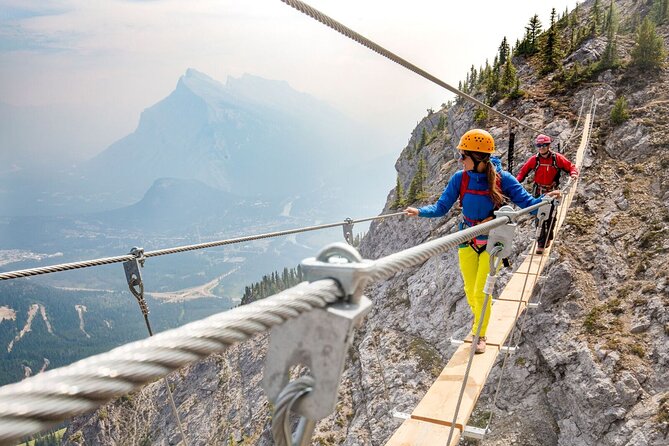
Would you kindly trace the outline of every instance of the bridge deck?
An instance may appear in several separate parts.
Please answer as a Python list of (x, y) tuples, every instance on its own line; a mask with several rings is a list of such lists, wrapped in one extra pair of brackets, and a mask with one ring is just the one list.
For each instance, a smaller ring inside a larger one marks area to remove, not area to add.
[[(499, 297), (492, 306), (488, 334), (488, 347), (485, 353), (474, 357), (452, 438), (449, 446), (457, 445), (500, 350), (506, 341), (517, 319), (525, 309), (551, 250), (553, 244), (544, 250), (543, 256), (528, 255), (514, 273)], [(442, 446), (446, 444), (453, 420), (471, 348), (471, 337), (458, 348), (437, 379), (406, 421), (399, 428), (385, 446)], [(584, 121), (584, 129), (575, 159), (577, 166), (581, 166), (588, 140), (591, 115), (587, 114)], [(573, 186), (563, 200), (563, 204), (558, 212), (555, 232), (556, 236), (561, 227), (576, 190)]]

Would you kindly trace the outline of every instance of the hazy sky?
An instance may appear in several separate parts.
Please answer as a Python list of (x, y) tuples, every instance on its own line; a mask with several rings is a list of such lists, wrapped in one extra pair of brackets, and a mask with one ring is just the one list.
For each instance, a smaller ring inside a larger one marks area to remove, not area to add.
[[(225, 83), (226, 77), (249, 73), (267, 78), (288, 81), (292, 87), (329, 102), (360, 121), (383, 127), (398, 145), (387, 150), (398, 154), (416, 123), (429, 107), (436, 108), (451, 97), (450, 93), (352, 41), (277, 0), (60, 0), (0, 0), (0, 102), (21, 106), (66, 106), (90, 111), (86, 118), (96, 122), (71, 131), (95, 132), (89, 155), (135, 129), (141, 111), (169, 94), (187, 68), (195, 68)], [(472, 64), (478, 66), (493, 58), (503, 35), (513, 43), (522, 35), (528, 19), (536, 12), (546, 26), (552, 6), (560, 12), (575, 6), (576, 0), (505, 0), (462, 1), (312, 0), (307, 3), (456, 87)]]

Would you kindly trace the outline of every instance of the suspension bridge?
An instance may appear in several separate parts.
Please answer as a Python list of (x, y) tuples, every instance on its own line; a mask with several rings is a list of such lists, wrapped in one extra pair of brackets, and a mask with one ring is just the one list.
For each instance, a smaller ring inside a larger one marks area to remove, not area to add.
[[(330, 415), (335, 409), (342, 374), (356, 327), (362, 324), (373, 303), (363, 295), (366, 286), (389, 278), (480, 235), (487, 234), (492, 265), (486, 288), (487, 299), (493, 299), (486, 353), (474, 356), (478, 336), (452, 342), (459, 346), (435, 382), (411, 413), (392, 413), (404, 421), (386, 444), (392, 446), (456, 445), (462, 436), (483, 438), (492, 426), (492, 413), (484, 428), (470, 427), (468, 422), (498, 356), (503, 353), (502, 369), (494, 393), (496, 401), (508, 358), (517, 348), (525, 318), (538, 303), (531, 301), (535, 284), (540, 280), (546, 261), (555, 245), (550, 246), (540, 255), (535, 254), (535, 243), (498, 297), (492, 298), (499, 263), (513, 251), (513, 239), (518, 225), (535, 219), (529, 214), (536, 213), (539, 223), (556, 212), (555, 230), (558, 235), (574, 196), (579, 179), (570, 179), (564, 187), (562, 200), (543, 198), (539, 204), (520, 210), (504, 207), (497, 211), (495, 219), (375, 260), (363, 259), (353, 247), (342, 243), (326, 246), (315, 257), (304, 260), (302, 266), (307, 281), (273, 296), (155, 335), (151, 329), (141, 272), (147, 260), (154, 257), (342, 226), (345, 241), (352, 243), (354, 224), (372, 220), (402, 217), (403, 212), (333, 223), (146, 252), (138, 247), (125, 255), (1, 273), (0, 280), (9, 280), (122, 262), (130, 291), (139, 303), (150, 337), (77, 362), (0, 388), (0, 445), (9, 445), (28, 435), (45, 430), (74, 416), (89, 412), (112, 400), (166, 376), (171, 372), (262, 333), (270, 332), (270, 341), (264, 370), (263, 387), (273, 405), (272, 436), (278, 445), (309, 445), (317, 421)], [(295, 0), (281, 0), (287, 4), (425, 78), (453, 92), (515, 125), (540, 133), (516, 118), (505, 115), (442, 81), (302, 2)], [(581, 167), (589, 143), (598, 101), (594, 96), (582, 121), (580, 143), (576, 151), (576, 166)], [(294, 365), (307, 366), (309, 374), (291, 381), (289, 372)], [(189, 443), (170, 393), (170, 399), (183, 444)], [(292, 432), (291, 413), (301, 416), (296, 431)], [(580, 114), (572, 137), (581, 121)]]

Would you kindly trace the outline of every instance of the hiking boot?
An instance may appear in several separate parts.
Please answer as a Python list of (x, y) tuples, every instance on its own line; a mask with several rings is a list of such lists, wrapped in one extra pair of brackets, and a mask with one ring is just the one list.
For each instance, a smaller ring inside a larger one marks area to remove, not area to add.
[(475, 350), (475, 354), (481, 354), (485, 352), (486, 346), (486, 342), (487, 338), (485, 336), (481, 336), (483, 337), (480, 337)]
[(536, 254), (543, 254), (545, 248), (540, 246), (539, 245), (536, 249)]

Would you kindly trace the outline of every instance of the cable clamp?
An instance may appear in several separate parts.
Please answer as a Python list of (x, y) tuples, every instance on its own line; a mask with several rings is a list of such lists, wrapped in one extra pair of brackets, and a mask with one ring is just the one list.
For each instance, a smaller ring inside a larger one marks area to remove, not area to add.
[(353, 236), (353, 220), (349, 217), (344, 220), (344, 223), (342, 227), (343, 228), (343, 232), (344, 238), (347, 243), (352, 246), (353, 244), (354, 237)]
[(545, 203), (538, 208), (537, 213), (537, 225), (540, 226), (547, 220), (552, 213), (554, 205), (554, 199), (544, 199)]
[(145, 258), (143, 248), (133, 247), (129, 254), (133, 255), (134, 259), (124, 262), (123, 265), (129, 289), (138, 302), (141, 312), (145, 317), (149, 314), (148, 306), (144, 298), (144, 286), (141, 274), (141, 269), (144, 265)]
[(304, 259), (300, 265), (307, 281), (312, 282), (328, 278), (335, 280), (345, 294), (345, 300), (357, 304), (371, 276), (374, 266), (374, 261), (363, 259), (356, 249), (344, 243), (339, 242), (328, 245), (324, 248), (314, 257)]
[(495, 255), (500, 258), (508, 258), (513, 252), (513, 242), (517, 226), (514, 222), (515, 215), (518, 214), (509, 206), (504, 206), (494, 213), (498, 217), (508, 217), (511, 221), (505, 225), (491, 229), (488, 236), (487, 250), (490, 255)]
[[(306, 312), (286, 323), (276, 326), (271, 329), (262, 385), (270, 401), (275, 405), (281, 391), (288, 384), (291, 367), (299, 365), (307, 367), (314, 380), (312, 391), (295, 401), (294, 412), (309, 420), (321, 420), (335, 411), (338, 391), (348, 352), (352, 343), (355, 329), (371, 309), (372, 303), (367, 297), (360, 295), (367, 281), (373, 262), (363, 260), (355, 249), (343, 243), (335, 243), (322, 250), (316, 258), (306, 259), (301, 265), (309, 281), (333, 278), (338, 282), (347, 296), (358, 296), (357, 298), (337, 302), (326, 307)], [(341, 263), (342, 258), (350, 263)]]

